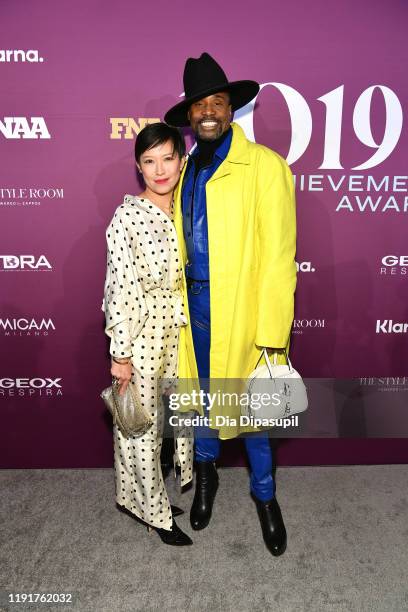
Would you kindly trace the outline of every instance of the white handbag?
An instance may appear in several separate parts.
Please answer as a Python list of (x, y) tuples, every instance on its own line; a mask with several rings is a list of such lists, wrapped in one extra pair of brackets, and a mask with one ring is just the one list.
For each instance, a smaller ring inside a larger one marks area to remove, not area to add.
[(299, 373), (294, 369), (286, 352), (287, 365), (277, 364), (277, 353), (274, 353), (273, 363), (271, 363), (267, 350), (264, 348), (258, 363), (263, 355), (266, 363), (256, 368), (248, 377), (247, 384), (248, 404), (243, 407), (243, 415), (258, 419), (276, 419), (287, 418), (305, 411), (308, 406), (308, 401), (306, 387)]

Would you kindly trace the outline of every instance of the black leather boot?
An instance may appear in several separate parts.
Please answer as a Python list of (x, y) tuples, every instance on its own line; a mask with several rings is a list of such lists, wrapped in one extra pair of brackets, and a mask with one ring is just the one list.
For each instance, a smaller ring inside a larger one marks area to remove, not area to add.
[(200, 530), (205, 528), (209, 523), (211, 517), (213, 504), (218, 486), (219, 479), (214, 462), (198, 462), (196, 465), (196, 487), (193, 502), (190, 513), (190, 519), (191, 525), (194, 530)]
[(178, 546), (192, 545), (193, 543), (189, 536), (181, 530), (173, 519), (171, 530), (167, 530), (159, 528), (150, 528), (157, 532), (163, 542), (164, 543), (169, 545)]
[(263, 502), (252, 496), (256, 504), (258, 514), (261, 525), (264, 542), (272, 555), (277, 556), (281, 555), (285, 552), (287, 543), (287, 535), (280, 508), (275, 496), (267, 502)]

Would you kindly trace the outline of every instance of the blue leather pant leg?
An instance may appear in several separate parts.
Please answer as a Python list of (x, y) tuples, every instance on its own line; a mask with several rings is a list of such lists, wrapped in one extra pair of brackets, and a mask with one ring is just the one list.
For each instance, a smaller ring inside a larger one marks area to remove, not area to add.
[[(188, 297), (194, 347), (199, 377), (208, 380), (210, 371), (210, 295), (209, 284), (195, 283), (188, 288)], [(261, 501), (268, 501), (275, 495), (275, 485), (272, 474), (272, 452), (266, 431), (245, 436), (245, 443), (251, 470), (250, 488), (252, 493)], [(195, 427), (195, 461), (213, 461), (218, 458), (220, 451), (220, 441), (213, 431), (205, 427)], [(202, 388), (207, 389), (203, 379)], [(209, 437), (212, 433), (214, 437)]]
[(245, 436), (245, 444), (251, 469), (250, 486), (251, 491), (256, 498), (263, 502), (268, 501), (274, 497), (275, 493), (275, 484), (272, 473), (272, 451), (267, 432), (261, 432)]
[[(208, 381), (210, 370), (210, 343), (211, 339), (210, 330), (210, 291), (208, 282), (203, 283), (195, 282), (188, 289), (188, 298), (193, 340), (199, 378), (202, 379), (201, 387), (204, 391), (208, 391), (207, 379)], [(216, 434), (216, 432), (207, 427), (201, 426), (194, 427), (195, 445), (195, 459), (197, 462), (214, 461), (218, 458), (220, 451), (220, 441)]]

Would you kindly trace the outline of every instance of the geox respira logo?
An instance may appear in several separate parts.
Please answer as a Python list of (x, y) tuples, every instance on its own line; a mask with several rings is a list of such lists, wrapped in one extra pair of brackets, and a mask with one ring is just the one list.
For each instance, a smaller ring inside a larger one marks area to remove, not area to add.
[(0, 62), (19, 62), (40, 63), (44, 61), (43, 57), (39, 56), (39, 50), (26, 50), (28, 51), (20, 50), (6, 50), (0, 49)]
[(377, 320), (376, 325), (376, 333), (387, 333), (385, 334), (394, 333), (407, 333), (408, 329), (408, 322), (393, 322), (393, 320)]
[(398, 275), (403, 276), (407, 275), (408, 269), (408, 255), (386, 255), (381, 259), (382, 266), (380, 269), (380, 275), (391, 275), (393, 276)]
[(110, 139), (128, 139), (133, 140), (134, 136), (138, 134), (146, 125), (154, 123), (160, 122), (160, 118), (140, 118), (136, 119), (132, 118), (110, 118), (111, 130)]
[(55, 331), (55, 326), (52, 319), (47, 319), (37, 320), (33, 318), (29, 319), (25, 318), (0, 318), (0, 331), (4, 331), (4, 336), (44, 336), (48, 335), (49, 330)]
[(63, 391), (61, 382), (63, 378), (42, 378), (37, 377), (33, 378), (0, 378), (0, 397), (9, 396), (25, 396), (29, 397), (36, 396), (62, 396)]
[(44, 119), (43, 117), (31, 117), (28, 119), (25, 117), (3, 117), (0, 121), (0, 133), (7, 139), (50, 139), (51, 137)]
[(313, 267), (311, 262), (310, 262), (304, 261), (306, 262), (296, 262), (295, 261), (296, 265), (297, 272), (315, 272), (315, 268)]
[(40, 255), (38, 258), (32, 255), (22, 255), (18, 256), (14, 255), (0, 255), (0, 271), (48, 271), (53, 270), (45, 255)]

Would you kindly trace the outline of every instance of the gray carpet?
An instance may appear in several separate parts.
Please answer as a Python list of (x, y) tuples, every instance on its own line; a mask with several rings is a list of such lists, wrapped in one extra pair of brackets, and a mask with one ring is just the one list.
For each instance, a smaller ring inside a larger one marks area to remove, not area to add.
[[(391, 466), (280, 468), (277, 474), (278, 496), (288, 531), (288, 550), (281, 558), (273, 558), (264, 547), (255, 508), (248, 494), (248, 478), (245, 468), (220, 469), (220, 484), (213, 519), (209, 527), (201, 532), (191, 532), (187, 513), (176, 520), (193, 537), (194, 547), (178, 548), (163, 545), (155, 533), (150, 534), (130, 517), (116, 510), (113, 498), (113, 470), (22, 470), (0, 471), (1, 497), (1, 533), (0, 576), (2, 592), (1, 610), (34, 610), (96, 612), (179, 611), (325, 612), (403, 612), (408, 610), (407, 557), (408, 527), (407, 466)], [(74, 605), (42, 604), (38, 606), (5, 604), (5, 592), (73, 593)], [(167, 482), (172, 501), (188, 510), (193, 496), (192, 488), (181, 496), (171, 474)]]

